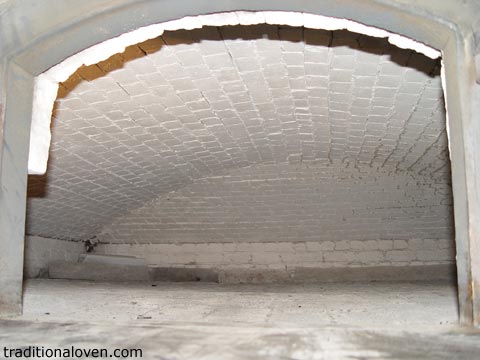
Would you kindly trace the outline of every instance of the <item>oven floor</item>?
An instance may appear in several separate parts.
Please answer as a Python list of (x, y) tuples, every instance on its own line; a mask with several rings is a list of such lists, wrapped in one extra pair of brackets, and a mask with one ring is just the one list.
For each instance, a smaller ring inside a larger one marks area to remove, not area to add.
[(79, 321), (133, 321), (140, 324), (169, 321), (247, 323), (263, 324), (276, 323), (310, 326), (343, 325), (373, 328), (384, 327), (408, 328), (422, 326), (448, 326), (457, 322), (456, 289), (444, 283), (387, 283), (300, 285), (224, 285), (212, 283), (101, 283), (82, 281), (54, 280), (30, 280), (26, 282), (23, 319), (46, 321), (56, 320)]
[(451, 284), (429, 282), (303, 285), (224, 285), (205, 283), (104, 283), (58, 280), (28, 280), (25, 287), (24, 312), (22, 316), (0, 321), (0, 345), (16, 346), (35, 345), (58, 347), (75, 344), (85, 347), (135, 347), (144, 349), (143, 358), (162, 359), (355, 359), (361, 358), (390, 359), (430, 358), (435, 359), (474, 359), (480, 352), (480, 333), (456, 326), (457, 316), (456, 291)]

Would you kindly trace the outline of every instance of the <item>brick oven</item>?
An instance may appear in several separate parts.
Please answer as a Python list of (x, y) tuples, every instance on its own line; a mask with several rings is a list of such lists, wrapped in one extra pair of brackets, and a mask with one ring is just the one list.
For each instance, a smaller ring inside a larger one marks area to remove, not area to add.
[[(19, 317), (10, 322), (14, 332), (6, 337), (19, 347), (25, 342), (12, 334), (23, 332), (29, 342), (39, 333), (38, 324), (72, 322), (72, 332), (105, 334), (118, 331), (119, 338), (88, 340), (88, 344), (131, 344), (122, 337), (125, 320), (138, 329), (130, 343), (155, 348), (149, 339), (167, 337), (161, 348), (170, 356), (173, 344), (180, 344), (182, 357), (226, 358), (224, 326), (239, 339), (234, 353), (245, 359), (253, 350), (258, 357), (314, 358), (334, 343), (343, 344), (352, 333), (350, 327), (359, 327), (358, 340), (371, 328), (391, 331), (438, 326), (410, 336), (405, 349), (398, 340), (393, 351), (379, 331), (373, 342), (334, 353), (333, 358), (383, 356), (418, 357), (419, 338), (428, 334), (445, 345), (437, 354), (448, 354), (455, 346), (466, 359), (480, 349), (475, 338), (443, 338), (446, 330), (459, 326), (479, 327), (479, 203), (478, 168), (479, 100), (477, 3), (469, 0), (462, 5), (453, 0), (435, 6), (426, 1), (309, 2), (301, 5), (285, 0), (278, 3), (183, 1), (120, 1), (49, 2), (0, 0), (0, 55), (1, 192), (0, 205), (0, 314)], [(298, 348), (276, 344), (280, 324), (285, 324), (287, 342), (299, 342)], [(199, 351), (203, 342), (220, 345), (219, 353)], [(52, 332), (51, 346), (72, 341)], [(186, 344), (183, 331), (196, 339)], [(48, 16), (50, 6), (60, 17)], [(332, 324), (341, 328), (329, 333)], [(142, 327), (147, 320), (155, 327)], [(204, 334), (207, 341), (191, 334)]]

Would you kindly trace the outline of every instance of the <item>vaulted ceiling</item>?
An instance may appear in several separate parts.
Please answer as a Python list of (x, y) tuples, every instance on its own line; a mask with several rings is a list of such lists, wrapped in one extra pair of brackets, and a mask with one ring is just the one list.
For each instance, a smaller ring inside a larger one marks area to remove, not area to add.
[(98, 64), (81, 68), (60, 86), (52, 128), (53, 139), (48, 173), (44, 176), (30, 176), (27, 233), (51, 237), (77, 240), (91, 238), (105, 224), (122, 215), (167, 192), (179, 189), (201, 178), (256, 164), (294, 162), (330, 163), (338, 160), (358, 167), (383, 168), (393, 172), (411, 172), (425, 177), (448, 176), (449, 169), (445, 127), (445, 112), (439, 73), (439, 62), (409, 50), (398, 49), (385, 41), (343, 31), (331, 32), (298, 28), (262, 25), (258, 26), (206, 27), (198, 30), (167, 32), (162, 37), (129, 47), (126, 51)]

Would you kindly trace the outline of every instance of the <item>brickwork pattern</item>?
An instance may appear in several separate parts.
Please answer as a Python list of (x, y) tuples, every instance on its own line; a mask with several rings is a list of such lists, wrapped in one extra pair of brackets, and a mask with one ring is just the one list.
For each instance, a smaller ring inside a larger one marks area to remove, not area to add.
[(325, 268), (338, 267), (383, 266), (405, 266), (447, 264), (454, 262), (455, 252), (452, 241), (448, 239), (412, 239), (407, 241), (403, 240), (390, 240), (348, 241), (334, 242), (330, 241), (316, 242), (287, 242), (281, 243), (275, 242), (251, 243), (149, 244), (100, 244), (95, 251), (100, 254), (137, 256), (146, 259), (148, 265), (155, 267), (192, 268), (243, 269), (280, 269), (300, 267)]
[[(450, 184), (440, 182), (433, 182), (420, 176), (390, 173), (377, 169), (360, 169), (346, 166), (341, 163), (328, 164), (299, 163), (287, 164), (258, 165), (232, 171), (228, 174), (201, 179), (177, 191), (168, 193), (106, 226), (98, 234), (99, 241), (105, 243), (177, 244), (182, 243), (237, 243), (322, 242), (339, 252), (327, 255), (342, 257), (341, 251), (353, 249), (377, 252), (378, 260), (385, 257), (377, 251), (382, 248), (400, 250), (408, 247), (406, 242), (415, 239), (424, 239), (453, 242), (452, 198)], [(399, 252), (411, 261), (417, 260), (416, 255)]]
[(395, 174), (414, 174), (445, 183), (449, 177), (444, 106), (439, 75), (439, 63), (411, 51), (395, 48), (385, 41), (343, 31), (335, 32), (263, 25), (247, 27), (237, 26), (165, 33), (162, 37), (129, 48), (124, 52), (98, 64), (82, 68), (61, 86), (54, 116), (52, 148), (48, 174), (43, 177), (30, 177), (27, 233), (49, 237), (84, 240), (95, 236), (102, 227), (163, 194), (183, 188), (196, 180), (256, 164), (318, 161), (332, 164), (337, 161), (364, 169), (385, 168)]

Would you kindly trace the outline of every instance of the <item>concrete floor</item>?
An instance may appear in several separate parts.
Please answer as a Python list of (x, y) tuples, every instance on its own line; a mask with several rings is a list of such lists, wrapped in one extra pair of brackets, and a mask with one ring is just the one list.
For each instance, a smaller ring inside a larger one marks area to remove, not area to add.
[(0, 345), (14, 347), (33, 345), (56, 347), (134, 347), (143, 349), (143, 358), (154, 359), (408, 359), (416, 358), (437, 359), (480, 359), (480, 333), (459, 328), (456, 324), (457, 313), (455, 287), (442, 283), (384, 283), (305, 285), (224, 285), (204, 283), (103, 283), (57, 280), (30, 280), (26, 283), (23, 316), (0, 322)]

